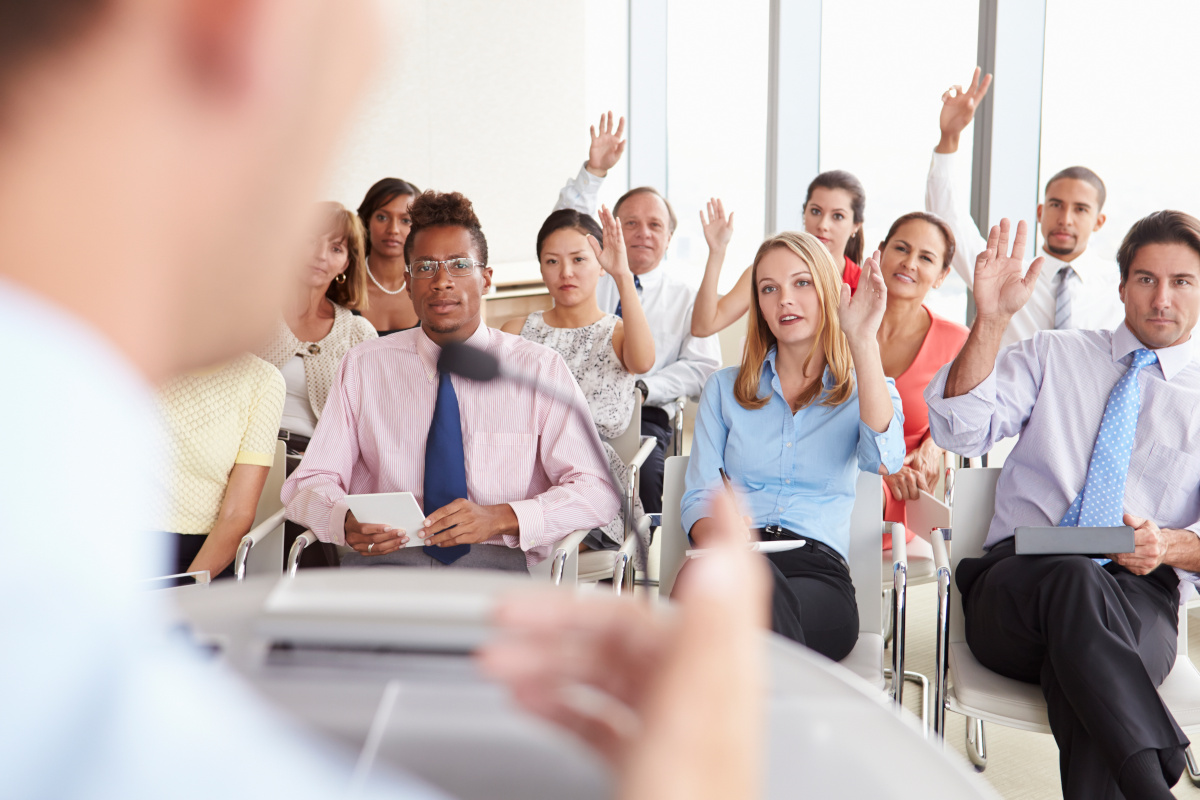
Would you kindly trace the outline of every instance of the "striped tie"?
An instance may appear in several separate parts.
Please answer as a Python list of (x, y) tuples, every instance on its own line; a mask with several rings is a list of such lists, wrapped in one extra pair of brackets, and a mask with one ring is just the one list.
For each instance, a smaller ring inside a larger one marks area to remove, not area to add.
[(1064, 330), (1074, 328), (1072, 313), (1071, 283), (1078, 277), (1072, 266), (1066, 265), (1058, 271), (1059, 282), (1056, 293), (1056, 303), (1054, 325), (1055, 330)]

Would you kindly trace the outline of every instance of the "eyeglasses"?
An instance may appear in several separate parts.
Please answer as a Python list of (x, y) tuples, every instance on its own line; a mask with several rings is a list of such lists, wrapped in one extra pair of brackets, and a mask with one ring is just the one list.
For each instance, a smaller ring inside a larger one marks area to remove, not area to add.
[(440, 267), (444, 267), (449, 275), (453, 277), (464, 277), (471, 274), (476, 267), (482, 267), (487, 266), (482, 262), (468, 258), (458, 258), (441, 261), (433, 260), (424, 260), (416, 261), (408, 266), (408, 273), (415, 279), (431, 279), (436, 276)]

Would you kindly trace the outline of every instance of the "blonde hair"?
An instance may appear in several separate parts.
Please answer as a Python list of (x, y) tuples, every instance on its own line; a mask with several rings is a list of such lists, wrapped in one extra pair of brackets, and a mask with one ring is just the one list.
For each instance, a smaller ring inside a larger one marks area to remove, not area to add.
[(759, 307), (758, 274), (759, 265), (767, 253), (778, 248), (787, 248), (809, 267), (817, 295), (821, 317), (818, 322), (820, 333), (815, 339), (803, 365), (806, 372), (820, 342), (824, 349), (825, 359), (834, 379), (834, 386), (822, 397), (823, 379), (819, 378), (800, 396), (800, 408), (808, 407), (821, 396), (820, 405), (836, 406), (848, 401), (854, 388), (853, 365), (848, 343), (840, 327), (838, 312), (842, 284), (841, 273), (824, 245), (812, 235), (802, 232), (784, 232), (767, 239), (760, 247), (753, 262), (747, 339), (741, 364), (734, 385), (735, 400), (747, 410), (759, 410), (769, 402), (770, 395), (760, 398), (758, 394), (764, 362), (771, 348), (777, 345), (777, 341)]
[(366, 267), (366, 235), (363, 225), (358, 216), (337, 201), (327, 201), (318, 204), (321, 220), (320, 234), (346, 240), (348, 259), (344, 282), (332, 281), (326, 292), (326, 297), (333, 302), (352, 310), (365, 310), (368, 306), (368, 291)]

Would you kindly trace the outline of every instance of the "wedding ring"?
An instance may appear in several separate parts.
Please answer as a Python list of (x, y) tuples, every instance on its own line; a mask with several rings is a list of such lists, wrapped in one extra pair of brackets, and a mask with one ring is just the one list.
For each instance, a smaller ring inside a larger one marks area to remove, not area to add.
[(373, 551), (373, 548), (375, 543), (373, 541), (369, 546), (367, 552), (369, 553)]

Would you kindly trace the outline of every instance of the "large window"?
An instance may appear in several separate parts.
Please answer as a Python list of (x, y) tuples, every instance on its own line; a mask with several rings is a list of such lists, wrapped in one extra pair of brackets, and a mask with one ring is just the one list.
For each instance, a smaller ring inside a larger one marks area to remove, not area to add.
[(708, 251), (699, 221), (699, 212), (712, 195), (722, 199), (727, 211), (733, 211), (735, 228), (720, 286), (726, 292), (752, 259), (763, 236), (764, 225), (769, 19), (769, 0), (670, 0), (668, 7), (668, 192), (680, 222), (668, 255), (678, 266), (690, 265), (680, 276), (699, 282)]
[(1200, 5), (1176, 0), (1142, 0), (1134, 6), (1074, 0), (1048, 0), (1047, 7), (1040, 172), (1042, 187), (1050, 176), (1069, 165), (1084, 165), (1096, 171), (1107, 185), (1106, 225), (1092, 237), (1092, 250), (1111, 259), (1132, 223), (1153, 210), (1172, 208), (1200, 216), (1200, 159), (1196, 152), (1200, 113), (1193, 91), (1200, 78), (1200, 60), (1194, 57), (1195, 34), (1200, 25)]
[[(893, 220), (906, 212), (924, 209), (924, 190), (932, 149), (937, 144), (940, 96), (951, 84), (968, 82), (977, 57), (978, 3), (961, 0), (909, 0), (903, 3), (884, 3), (865, 0), (843, 0), (823, 3), (821, 87), (820, 169), (847, 169), (861, 180), (867, 193), (865, 239), (868, 253), (877, 246)], [(928, 302), (935, 312), (957, 321), (965, 318), (966, 298), (965, 284), (953, 273), (940, 290), (931, 293)], [(963, 193), (968, 192), (972, 149), (970, 128), (964, 136), (959, 158)]]

